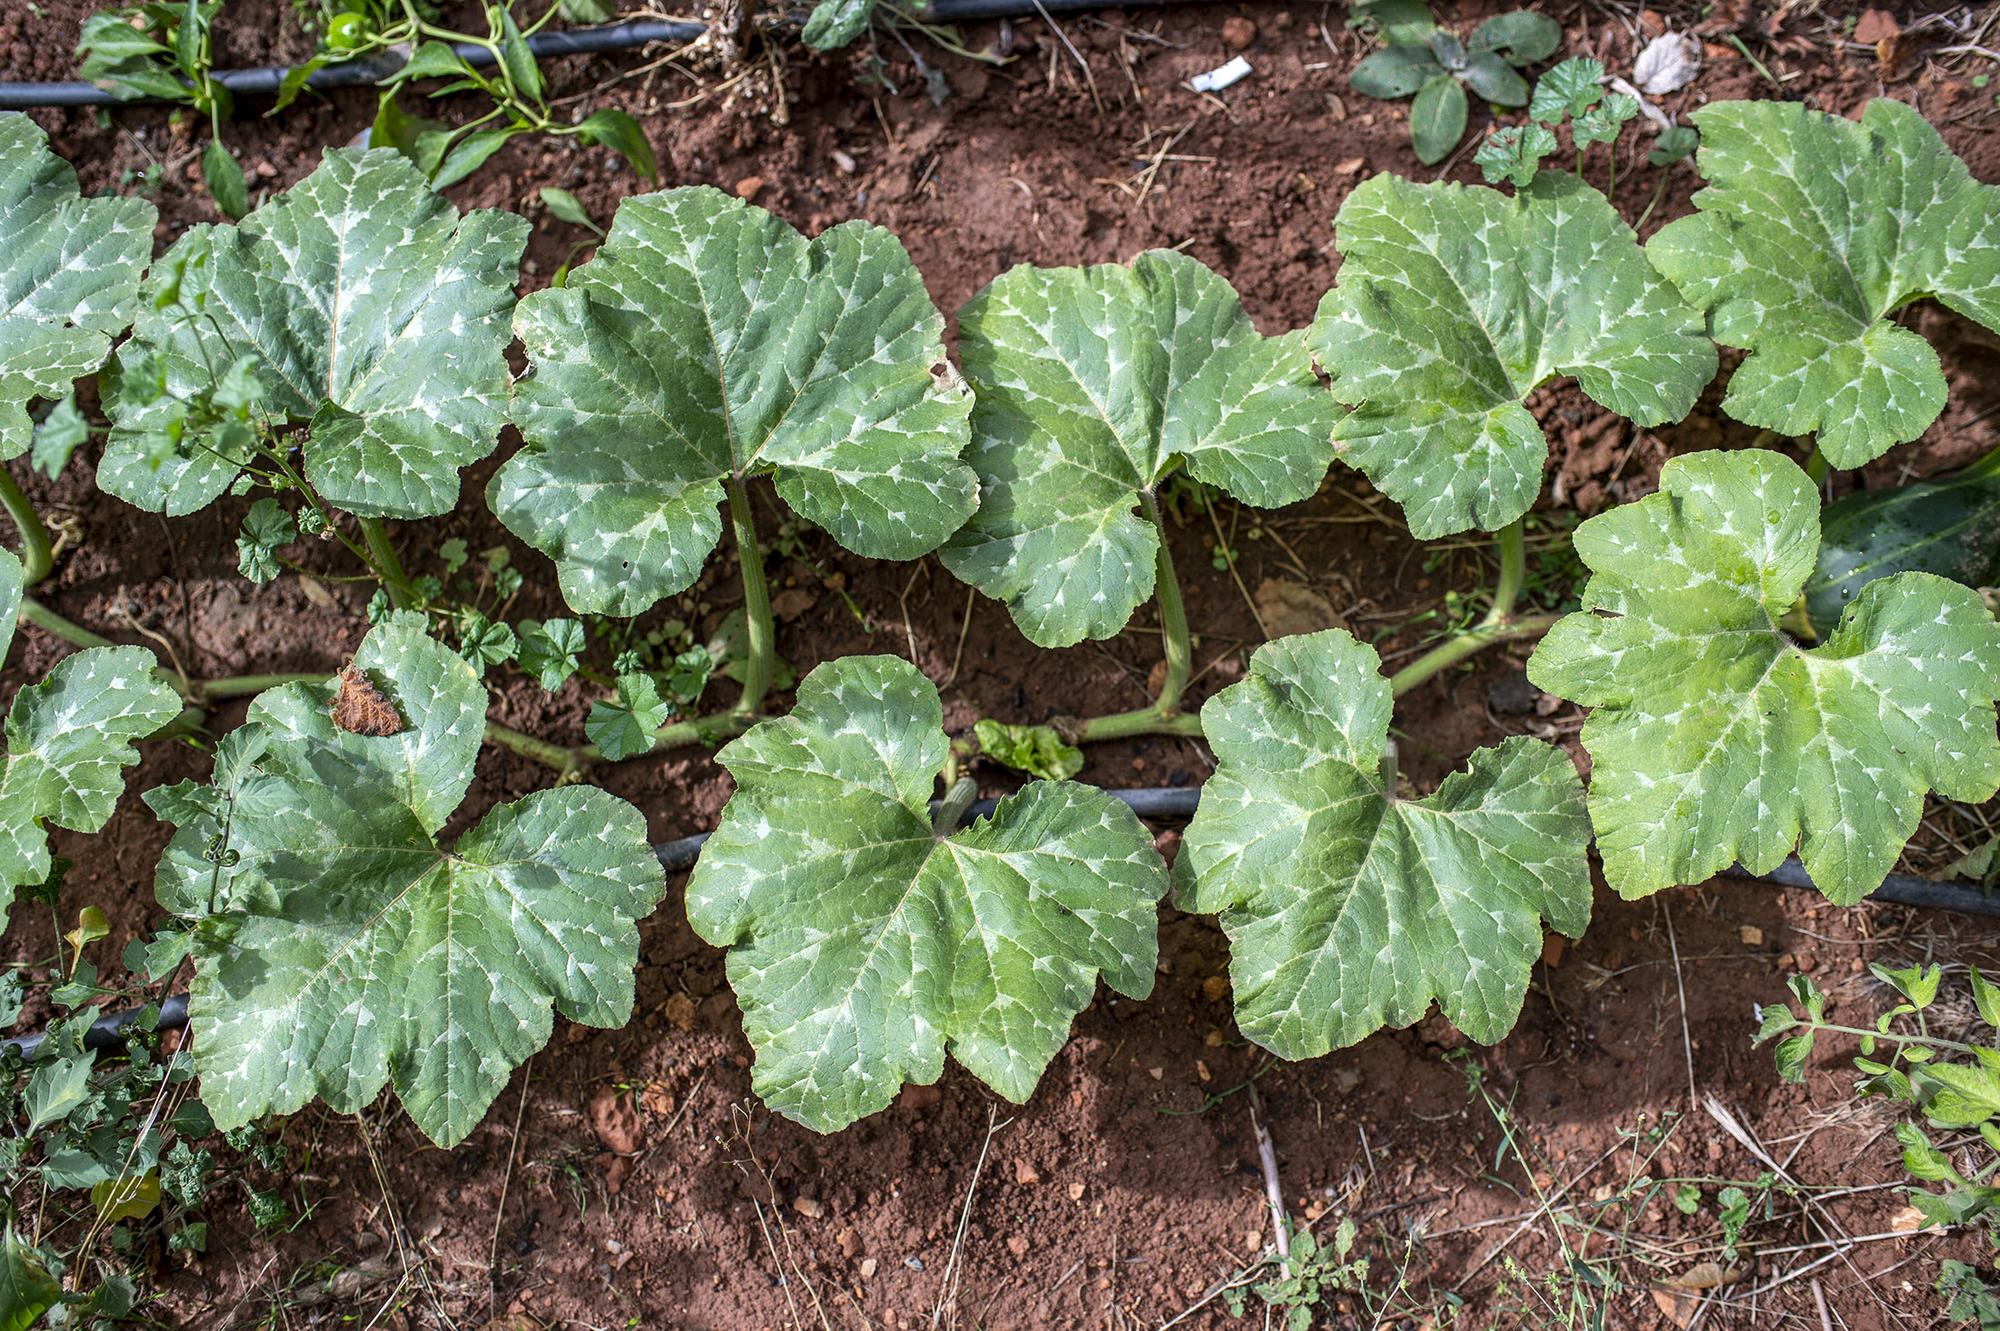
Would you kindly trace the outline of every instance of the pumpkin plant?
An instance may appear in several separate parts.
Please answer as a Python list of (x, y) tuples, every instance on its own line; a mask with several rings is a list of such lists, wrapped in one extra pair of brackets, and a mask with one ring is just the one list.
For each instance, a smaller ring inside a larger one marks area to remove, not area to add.
[(975, 477), (962, 461), (971, 396), (943, 354), (943, 322), (900, 242), (885, 229), (855, 221), (809, 240), (769, 213), (709, 187), (692, 187), (628, 199), (620, 206), (606, 242), (566, 282), (522, 300), (515, 323), (533, 369), (514, 395), (513, 416), (527, 444), (495, 474), (487, 498), (508, 529), (555, 560), (561, 593), (573, 608), (591, 614), (633, 616), (692, 584), (720, 538), (725, 502), (743, 583), (749, 657), (734, 714), (668, 733), (663, 741), (727, 737), (759, 713), (775, 667), (774, 629), (751, 483), (767, 475), (784, 504), (858, 554), (908, 560), (935, 548), (965, 520), (975, 503)]
[(1319, 388), (1301, 332), (1260, 336), (1227, 282), (1191, 257), (1154, 250), (1125, 265), (1056, 269), (1017, 267), (975, 296), (959, 313), (962, 357), (975, 393), (969, 461), (979, 480), (979, 507), (939, 554), (950, 572), (1006, 605), (1016, 625), (1038, 646), (1058, 647), (1119, 634), (1146, 599), (1157, 600), (1166, 664), (1164, 683), (1150, 708), (1086, 723), (1079, 736), (1095, 740), (1160, 728), (1196, 733), (1179, 705), (1191, 672), (1190, 632), (1161, 516), (1159, 486), (1181, 470), (1248, 503), (1272, 508), (1315, 493), (1328, 466), (1337, 405)]
[[(1514, 192), (1377, 177), (1355, 188), (1334, 223), (1344, 262), (1310, 329), (1262, 336), (1223, 277), (1173, 251), (1091, 268), (1012, 269), (960, 311), (961, 380), (921, 277), (889, 231), (852, 221), (810, 239), (746, 202), (700, 187), (627, 199), (594, 257), (516, 305), (520, 219), (453, 209), (397, 154), (344, 150), (234, 226), (193, 228), (138, 282), (150, 212), (88, 199), (26, 121), (0, 117), (1, 445), (17, 456), (31, 439), (30, 402), (63, 396), (137, 311), (103, 388), (112, 428), (98, 471), (105, 489), (172, 516), (259, 489), (236, 540), (239, 567), (261, 581), (301, 533), (343, 541), (396, 601), (338, 674), (197, 683), (50, 614), (21, 593), (49, 563), (31, 507), (11, 501), (29, 566), (0, 558), (0, 648), (19, 614), (86, 647), (14, 699), (0, 771), (0, 892), (51, 879), (45, 824), (90, 831), (111, 815), (135, 742), (212, 697), (259, 692), (246, 721), (216, 744), (213, 776), (147, 795), (176, 832), (156, 872), (156, 897), (181, 923), (146, 953), (155, 974), (194, 958), (195, 1064), (218, 1125), (394, 1092), (433, 1141), (462, 1140), (560, 1014), (604, 1027), (630, 1015), (637, 926), (665, 887), (639, 812), (602, 791), (569, 785), (498, 806), (451, 840), (483, 734), (576, 772), (579, 753), (485, 723), (484, 668), (510, 656), (549, 688), (578, 673), (613, 691), (584, 724), (601, 757), (709, 741), (737, 784), (686, 888), (689, 923), (727, 953), (762, 1094), (775, 1109), (830, 1132), (941, 1076), (948, 1055), (1009, 1099), (1030, 1094), (1101, 980), (1134, 1000), (1151, 988), (1167, 866), (1126, 804), (1076, 781), (1086, 741), (1151, 734), (1206, 740), (1217, 762), (1175, 867), (1183, 907), (1220, 917), (1242, 1032), (1282, 1057), (1311, 1057), (1437, 1009), (1474, 1039), (1499, 1040), (1518, 1018), (1544, 928), (1575, 937), (1590, 919), (1589, 844), (1626, 897), (1797, 854), (1831, 900), (1854, 902), (1883, 880), (1931, 793), (1978, 801), (2000, 789), (2000, 628), (1974, 585), (1990, 579), (1991, 458), (1952, 478), (1851, 496), (1823, 512), (1816, 478), (1774, 450), (1695, 454), (1667, 464), (1657, 493), (1590, 518), (1573, 542), (1590, 575), (1574, 614), (1529, 576), (1526, 529), (1549, 453), (1529, 396), (1559, 377), (1641, 427), (1679, 420), (1716, 371), (1714, 335), (1749, 349), (1728, 400), (1742, 420), (1819, 434), (1816, 470), (1863, 461), (1927, 426), (1943, 400), (1934, 352), (1890, 316), (1926, 294), (1992, 326), (2000, 209), (1912, 111), (1878, 101), (1856, 126), (1795, 107), (1716, 104), (1702, 111), (1702, 207), (1644, 247), (1602, 193), (1521, 145)], [(1188, 698), (1193, 640), (1164, 530), (1162, 487), (1193, 482), (1267, 508), (1312, 496), (1337, 457), (1366, 473), (1422, 539), (1492, 530), (1497, 579), (1484, 613), (1388, 675), (1373, 649), (1338, 630), (1269, 642), (1198, 712)], [(938, 558), (1046, 648), (1115, 636), (1156, 602), (1163, 684), (1144, 708), (1044, 727), (983, 717), (954, 742), (937, 688), (906, 661), (873, 655), (819, 664), (784, 716), (759, 504), (873, 559)], [(1427, 796), (1405, 789), (1389, 739), (1394, 700), (1496, 643), (1537, 639), (1530, 679), (1588, 709), (1589, 788), (1559, 748), (1521, 736), (1481, 750)], [(408, 576), (383, 523), (443, 514), (510, 418), (525, 439), (486, 492), (502, 523), (546, 556), (575, 618), (500, 623), (524, 571), (446, 540), (436, 575)], [(634, 620), (694, 583), (721, 539), (726, 508), (743, 584), (743, 616), (708, 644)], [(1625, 119), (1585, 61), (1552, 70), (1530, 113), (1598, 143)], [(975, 751), (1039, 776), (968, 827)], [(667, 725), (716, 669), (742, 684), (731, 711)], [(1490, 22), (1474, 40), (1499, 61), (1535, 44)], [(615, 679), (582, 665), (593, 632), (616, 645)], [(442, 614), (445, 583), (472, 579), (468, 614)], [(512, 381), (505, 349), (518, 333), (530, 368)]]
[(688, 922), (705, 940), (729, 950), (728, 969), (757, 1058), (752, 1084), (768, 1105), (820, 1131), (833, 1131), (887, 1106), (905, 1080), (928, 1085), (940, 1076), (946, 1051), (1003, 1096), (1023, 1102), (1066, 1039), (1071, 1021), (1091, 1001), (1097, 978), (1134, 1000), (1150, 994), (1157, 961), (1156, 904), (1168, 886), (1167, 868), (1131, 809), (1105, 792), (1067, 781), (1033, 781), (967, 830), (957, 829), (975, 793), (972, 781), (957, 777), (936, 687), (899, 657), (872, 656), (829, 661), (802, 680), (791, 714), (761, 722), (717, 754), (738, 784), (687, 885)]
[(454, 1145), (475, 1127), (516, 1066), (548, 1041), (554, 1010), (586, 1026), (621, 1027), (631, 1014), (638, 921), (657, 905), (665, 884), (638, 810), (604, 791), (578, 785), (539, 791), (493, 809), (446, 848), (437, 835), (464, 800), (482, 739), (486, 693), (466, 660), (427, 635), (421, 617), (400, 614), (368, 633), (347, 670), (324, 684), (291, 683), (261, 695), (217, 750), (213, 778), (149, 791), (148, 804), (177, 830), (157, 868), (157, 900), (184, 924), (197, 971), (189, 1011), (203, 1032), (195, 1057), (205, 1102), (223, 1129), (299, 1108), (317, 1095), (344, 1112), (357, 1112), (391, 1084), (413, 1121), (435, 1142)]

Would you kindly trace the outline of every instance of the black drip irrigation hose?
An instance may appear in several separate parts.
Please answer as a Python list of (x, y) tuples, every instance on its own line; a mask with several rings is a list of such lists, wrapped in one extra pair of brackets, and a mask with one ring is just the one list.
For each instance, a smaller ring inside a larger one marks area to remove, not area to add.
[[(706, 34), (706, 24), (677, 20), (636, 20), (604, 26), (540, 32), (526, 39), (536, 58), (617, 52), (657, 43), (688, 44)], [(1047, 13), (1116, 8), (1148, 8), (1187, 0), (933, 0), (915, 16), (928, 23), (947, 24), (997, 18), (1033, 18)], [(0, 82), (0, 110), (139, 105), (164, 99), (121, 96), (91, 82)], [(403, 66), (404, 58), (391, 54), (327, 64), (305, 79), (307, 89), (322, 90), (374, 85)], [(215, 71), (210, 77), (236, 97), (277, 96), (291, 67), (275, 66)], [(472, 43), (454, 44), (455, 53), (477, 68), (491, 67), (497, 60), (491, 48)]]
[[(1930, 880), (1892, 873), (1866, 900), (2000, 918), (2000, 895), (1991, 894), (1972, 883)], [(1105, 792), (1128, 805), (1138, 817), (1155, 820), (1183, 820), (1194, 815), (1199, 799), (1199, 787), (1116, 789)], [(135, 1008), (105, 1015), (91, 1025), (83, 1043), (88, 1049), (113, 1050), (124, 1047), (127, 1030), (145, 1008)], [(668, 873), (692, 868), (709, 834), (704, 833), (654, 845), (656, 857)], [(1753, 875), (1736, 866), (1727, 875), (1792, 888), (1813, 889), (1813, 881), (1795, 856), (1767, 875)], [(188, 995), (178, 992), (163, 1000), (155, 1030), (184, 1028), (188, 1020)], [(16, 1053), (25, 1060), (32, 1060), (45, 1036), (41, 1031), (0, 1042), (0, 1051)], [(977, 801), (966, 809), (966, 822), (990, 815), (1000, 801), (988, 798)]]

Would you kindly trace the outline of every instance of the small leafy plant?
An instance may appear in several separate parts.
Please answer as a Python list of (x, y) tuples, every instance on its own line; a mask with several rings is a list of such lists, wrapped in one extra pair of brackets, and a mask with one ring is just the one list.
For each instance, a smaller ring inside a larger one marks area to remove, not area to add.
[(1401, 36), (1409, 44), (1392, 44), (1365, 57), (1350, 74), (1350, 84), (1365, 95), (1390, 100), (1414, 96), (1410, 117), (1412, 143), (1419, 160), (1430, 166), (1446, 159), (1463, 138), (1469, 113), (1467, 87), (1494, 106), (1513, 108), (1529, 104), (1530, 88), (1518, 71), (1551, 56), (1561, 43), (1561, 27), (1543, 14), (1517, 9), (1486, 19), (1466, 40), (1436, 26), (1421, 34), (1394, 26), (1388, 30), (1393, 42)]
[[(1899, 999), (1879, 1013), (1870, 1029), (1829, 1022), (1826, 997), (1808, 975), (1794, 975), (1786, 981), (1793, 1002), (1760, 1009), (1755, 1044), (1773, 1042), (1777, 1069), (1788, 1080), (1801, 1081), (1818, 1040), (1829, 1035), (1851, 1036), (1859, 1041), (1857, 1093), (1904, 1107), (1911, 1116), (1893, 1128), (1906, 1170), (1917, 1185), (1907, 1189), (1908, 1200), (1927, 1224), (1946, 1229), (1977, 1225), (1993, 1232), (2000, 1213), (2000, 1047), (1941, 1037), (1930, 1028), (1943, 979), (1943, 968), (1935, 964), (1895, 968), (1871, 962), (1870, 973)], [(1973, 968), (1966, 975), (1967, 994), (1981, 1024), (2000, 1030), (2000, 990)], [(1941, 1147), (1924, 1126), (1946, 1136)]]
[[(657, 159), (643, 130), (629, 112), (603, 107), (574, 123), (555, 118), (542, 71), (528, 39), (564, 12), (565, 4), (550, 3), (526, 26), (516, 18), (517, 0), (496, 0), (479, 7), (483, 30), (463, 33), (440, 25), (437, 5), (421, 0), (313, 0), (301, 16), (319, 41), (313, 56), (285, 71), (272, 111), (282, 111), (304, 92), (311, 77), (330, 65), (388, 58), (393, 68), (379, 80), (380, 96), (369, 144), (405, 154), (437, 189), (464, 180), (517, 135), (547, 134), (611, 148), (645, 180), (658, 177)], [(83, 24), (78, 47), (81, 77), (126, 98), (144, 98), (184, 105), (209, 122), (210, 136), (202, 154), (204, 177), (219, 209), (232, 220), (241, 220), (252, 206), (243, 170), (222, 141), (222, 124), (233, 116), (234, 97), (213, 72), (214, 25), (223, 0), (148, 0), (91, 15)], [(409, 114), (397, 97), (421, 82), (430, 83), (430, 100), (458, 93), (480, 93), (489, 104), (483, 113), (464, 123), (448, 125)]]
[(228, 88), (213, 76), (213, 22), (224, 0), (148, 0), (144, 3), (101, 11), (86, 17), (79, 33), (80, 77), (125, 98), (145, 98), (183, 105), (208, 122), (210, 136), (202, 152), (203, 176), (218, 209), (230, 219), (240, 219), (251, 209), (245, 171), (223, 141), (221, 125), (233, 115), (234, 99)]
[[(289, 76), (298, 84), (323, 65), (409, 51), (408, 60), (379, 82), (381, 93), (369, 143), (405, 153), (434, 187), (440, 189), (468, 177), (517, 135), (546, 134), (608, 148), (619, 154), (642, 180), (652, 181), (659, 175), (656, 155), (643, 129), (628, 112), (614, 107), (600, 108), (574, 123), (555, 118), (545, 78), (528, 39), (563, 12), (563, 4), (544, 4), (539, 17), (525, 24), (516, 18), (516, 0), (496, 0), (481, 7), (484, 31), (464, 32), (442, 27), (418, 0), (340, 0), (343, 10), (326, 24), (319, 53)], [(475, 93), (486, 99), (487, 110), (469, 121), (449, 126), (410, 114), (400, 104), (398, 95), (422, 81), (434, 81), (426, 97), (432, 100), (459, 93)], [(489, 58), (481, 63), (468, 58), (466, 52), (483, 50)], [(598, 13), (590, 21), (605, 21), (610, 16)]]

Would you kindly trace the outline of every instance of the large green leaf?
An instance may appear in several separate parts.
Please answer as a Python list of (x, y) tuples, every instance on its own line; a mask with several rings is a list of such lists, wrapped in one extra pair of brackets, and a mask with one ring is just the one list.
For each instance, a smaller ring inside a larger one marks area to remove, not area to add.
[(152, 204), (136, 198), (82, 198), (73, 168), (49, 151), (45, 132), (24, 114), (0, 112), (0, 461), (21, 455), (32, 442), (32, 424), (27, 408), (32, 399), (62, 397), (77, 378), (96, 372), (106, 359), (112, 340), (135, 316), (141, 276), (150, 255), (157, 214)]
[(554, 1009), (577, 1023), (615, 1028), (631, 1014), (638, 919), (653, 910), (665, 886), (639, 812), (607, 792), (581, 786), (542, 791), (493, 809), (446, 850), (435, 838), (468, 789), (483, 728), (485, 693), (467, 662), (400, 617), (368, 634), (353, 665), (398, 713), (400, 732), (370, 737), (335, 727), (328, 702), (336, 686), (288, 685), (263, 694), (218, 751), (212, 785), (188, 782), (148, 793), (155, 812), (179, 827), (159, 865), (156, 892), (163, 907), (197, 922), (191, 1016), (202, 1032), (195, 1059), (204, 1101), (223, 1128), (298, 1109), (316, 1094), (343, 1112), (359, 1111), (389, 1084), (424, 1133), (448, 1146), (472, 1131), (515, 1067), (548, 1041)]
[(25, 571), (18, 557), (9, 551), (0, 548), (0, 665), (4, 663), (16, 632), (19, 611), (25, 590)]
[(1738, 861), (1754, 872), (1769, 872), (1797, 845), (1806, 868), (1825, 895), (1845, 905), (1879, 885), (1919, 820), (1926, 790), (1976, 803), (2000, 789), (1994, 701), (2000, 694), (2000, 629), (1976, 592), (1927, 573), (1907, 572), (1867, 583), (1820, 646), (1803, 648), (1781, 626), (1799, 603), (1819, 546), (1816, 491), (1799, 467), (1775, 452), (1700, 453), (1667, 463), (1658, 493), (1589, 520), (1575, 534), (1576, 551), (1592, 571), (1579, 612), (1562, 619), (1536, 649), (1528, 673), (1541, 688), (1595, 709), (1581, 735), (1593, 761), (1590, 809), (1608, 882), (1628, 898), (1704, 879)]
[(812, 50), (824, 52), (842, 48), (850, 44), (866, 30), (874, 12), (876, 0), (817, 0), (801, 32), (801, 38)]
[(833, 1131), (886, 1106), (905, 1080), (929, 1084), (941, 1075), (945, 1050), (997, 1092), (1025, 1101), (1102, 977), (1114, 990), (1138, 999), (1150, 993), (1157, 956), (1156, 903), (1168, 884), (1165, 866), (1130, 809), (1101, 791), (1066, 781), (1035, 781), (966, 831), (935, 835), (927, 803), (949, 751), (937, 691), (914, 667), (896, 657), (846, 657), (819, 667), (802, 682), (793, 714), (761, 723), (718, 754), (738, 784), (687, 885), (687, 918), (703, 939), (729, 949), (727, 967), (756, 1056), (752, 1085), (771, 1107), (819, 1131)]
[(521, 303), (515, 322), (534, 369), (517, 389), (513, 416), (528, 444), (494, 476), (489, 502), (509, 529), (556, 560), (564, 597), (579, 611), (633, 615), (690, 585), (719, 537), (724, 478), (772, 472), (785, 502), (858, 554), (906, 560), (930, 551), (960, 525), (975, 503), (975, 478), (962, 462), (970, 398), (944, 361), (941, 318), (898, 239), (880, 227), (851, 221), (809, 241), (779, 218), (711, 188), (694, 186), (625, 200), (605, 244), (559, 288), (535, 293)]
[(1694, 196), (1700, 212), (1665, 226), (1647, 245), (1651, 261), (1707, 313), (1716, 339), (1751, 351), (1731, 378), (1723, 408), (1741, 421), (1790, 435), (1818, 432), (1818, 446), (1834, 466), (1855, 467), (1922, 433), (1941, 412), (1947, 390), (1936, 353), (1919, 335), (1890, 320), (1897, 310), (1926, 295), (2000, 332), (2000, 189), (1976, 182), (1917, 110), (1893, 100), (1875, 100), (1857, 123), (1791, 102), (1719, 102), (1692, 114), (1702, 140), (1697, 164), (1709, 186)]
[(1300, 332), (1260, 337), (1227, 282), (1195, 260), (1170, 251), (1151, 251), (1126, 266), (1055, 269), (1017, 267), (990, 284), (959, 312), (962, 359), (976, 390), (971, 461), (981, 481), (980, 509), (940, 555), (949, 570), (1007, 606), (1020, 629), (1039, 646), (1058, 647), (1115, 635), (1153, 591), (1160, 534), (1137, 507), (1177, 466), (1251, 504), (1273, 508), (1314, 494), (1329, 464), (1332, 428), (1341, 408), (1319, 388)]
[(1183, 905), (1219, 914), (1229, 939), (1238, 1028), (1251, 1039), (1287, 1059), (1310, 1058), (1352, 1044), (1381, 1028), (1415, 1023), (1435, 1001), (1454, 1026), (1490, 1044), (1506, 1034), (1520, 1014), (1530, 969), (1543, 950), (1543, 924), (1575, 938), (1589, 921), (1592, 894), (1585, 850), (1590, 836), (1581, 780), (1561, 749), (1522, 737), (1482, 750), (1428, 798), (1400, 798), (1382, 771), (1393, 701), (1375, 651), (1339, 629), (1269, 642), (1255, 652), (1248, 677), (1222, 691), (1202, 709), (1203, 730), (1218, 759), (1182, 845), (1193, 880)]
[(62, 1287), (48, 1271), (40, 1254), (17, 1236), (10, 1222), (0, 1240), (0, 1331), (30, 1331), (63, 1297)]
[(157, 676), (154, 656), (142, 647), (87, 648), (62, 660), (43, 682), (23, 688), (16, 696), (6, 719), (7, 752), (0, 773), (0, 912), (11, 902), (16, 888), (43, 882), (51, 870), (46, 823), (83, 833), (97, 832), (111, 817), (124, 785), (122, 769), (139, 761), (133, 742), (153, 734), (175, 718), (181, 710), (180, 696)]
[[(176, 404), (210, 393), (227, 367), (249, 357), (263, 392), (261, 406), (277, 421), (302, 424), (306, 476), (329, 502), (355, 514), (409, 518), (447, 513), (457, 501), (459, 469), (488, 455), (504, 422), (513, 285), (529, 227), (522, 218), (490, 209), (460, 216), (401, 154), (380, 149), (330, 151), (310, 177), (262, 205), (238, 226), (190, 228), (155, 266), (147, 287), (155, 299), (116, 358), (124, 390), (106, 398), (114, 427), (98, 472), (102, 487), (143, 508), (179, 516), (200, 509), (227, 490), (248, 456), (244, 449), (218, 452), (188, 438), (159, 455), (159, 433)], [(136, 391), (135, 383), (163, 378), (165, 392)]]
[(1651, 269), (1631, 230), (1598, 191), (1569, 174), (1544, 170), (1515, 195), (1453, 183), (1419, 184), (1380, 174), (1351, 192), (1336, 217), (1336, 239), (1344, 257), (1337, 286), (1322, 299), (1310, 333), (1313, 352), (1333, 379), (1333, 395), (1357, 407), (1336, 429), (1337, 452), (1401, 505), (1413, 534), (1428, 540), (1470, 528), (1497, 529), (1525, 513), (1539, 492), (1548, 446), (1541, 427), (1522, 403), (1539, 385), (1569, 375), (1598, 403), (1644, 426), (1683, 417), (1715, 371), (1716, 355), (1696, 313)]
[(1943, 478), (1851, 494), (1826, 508), (1822, 521), (1822, 540), (1814, 573), (1804, 589), (1811, 623), (1822, 632), (1832, 630), (1845, 606), (1870, 580), (1904, 571), (1930, 572), (1976, 588), (2000, 585), (2000, 449), (1965, 470)]

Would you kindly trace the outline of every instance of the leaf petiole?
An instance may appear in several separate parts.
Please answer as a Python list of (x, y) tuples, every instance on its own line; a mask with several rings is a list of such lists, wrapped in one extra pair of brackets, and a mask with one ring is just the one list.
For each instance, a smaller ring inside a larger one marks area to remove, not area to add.
[(32, 587), (48, 576), (53, 566), (53, 547), (46, 527), (34, 506), (11, 475), (0, 467), (0, 500), (20, 536), (24, 586)]
[(740, 699), (735, 710), (739, 715), (753, 718), (759, 714), (773, 675), (775, 632), (768, 585), (763, 566), (763, 552), (757, 537), (746, 483), (739, 472), (727, 479), (731, 523), (738, 554), (745, 597), (745, 620), (748, 649)]
[(1402, 696), (1436, 675), (1498, 643), (1540, 637), (1561, 617), (1557, 614), (1515, 615), (1514, 610), (1526, 577), (1524, 521), (1519, 518), (1496, 533), (1501, 569), (1488, 612), (1477, 625), (1439, 645), (1391, 676), (1392, 696)]

